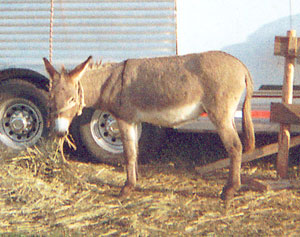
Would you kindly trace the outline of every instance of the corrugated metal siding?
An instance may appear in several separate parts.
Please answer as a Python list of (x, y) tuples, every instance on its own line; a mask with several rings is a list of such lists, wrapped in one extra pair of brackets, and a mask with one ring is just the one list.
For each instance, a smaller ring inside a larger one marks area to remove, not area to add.
[[(175, 0), (80, 0), (55, 0), (54, 5), (53, 48), (53, 63), (57, 65), (62, 64), (69, 66), (77, 64), (91, 54), (97, 59), (102, 59), (106, 61), (118, 61), (129, 58), (162, 56), (176, 54), (176, 11)], [(50, 11), (50, 1), (40, 0), (1, 0), (0, 7), (0, 67), (3, 68), (12, 66), (29, 68), (43, 72), (42, 57), (49, 57), (49, 33)]]

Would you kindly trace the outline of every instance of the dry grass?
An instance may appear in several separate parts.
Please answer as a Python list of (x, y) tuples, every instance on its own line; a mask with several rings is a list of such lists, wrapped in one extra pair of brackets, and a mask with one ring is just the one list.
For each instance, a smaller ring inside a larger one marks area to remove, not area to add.
[[(180, 151), (189, 145), (173, 144), (166, 146), (161, 153), (161, 162), (140, 166), (141, 175), (137, 189), (130, 198), (123, 200), (116, 198), (125, 179), (125, 174), (122, 167), (114, 167), (101, 164), (91, 164), (80, 162), (70, 161), (65, 165), (54, 141), (45, 141), (40, 146), (18, 154), (8, 153), (5, 149), (2, 153), (0, 171), (0, 233), (18, 235), (45, 235), (70, 236), (77, 235), (126, 236), (191, 236), (195, 235), (212, 236), (295, 236), (300, 235), (300, 192), (297, 186), (290, 190), (274, 191), (260, 193), (243, 186), (232, 203), (230, 209), (226, 212), (223, 204), (218, 197), (226, 180), (227, 173), (226, 169), (204, 176), (195, 173), (191, 165), (190, 159), (187, 154), (185, 160), (178, 163)], [(270, 163), (262, 165), (248, 165), (244, 167), (243, 173), (262, 179), (276, 179), (276, 172)], [(291, 170), (292, 177), (298, 181), (299, 168), (297, 166)]]

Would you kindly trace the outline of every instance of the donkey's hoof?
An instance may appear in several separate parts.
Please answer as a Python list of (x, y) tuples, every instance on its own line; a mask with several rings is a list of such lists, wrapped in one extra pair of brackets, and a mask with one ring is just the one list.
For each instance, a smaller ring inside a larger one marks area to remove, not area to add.
[(231, 187), (232, 188), (230, 188), (226, 186), (223, 189), (222, 193), (221, 194), (221, 199), (226, 202), (228, 202), (234, 198), (234, 195), (236, 191), (235, 189)]
[(134, 189), (134, 188), (133, 186), (125, 185), (122, 189), (119, 195), (119, 198), (123, 198), (122, 199), (127, 197), (130, 196), (130, 195)]

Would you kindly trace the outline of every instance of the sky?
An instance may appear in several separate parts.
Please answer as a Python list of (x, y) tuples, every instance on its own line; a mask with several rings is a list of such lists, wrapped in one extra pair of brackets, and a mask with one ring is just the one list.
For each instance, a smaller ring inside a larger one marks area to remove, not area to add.
[[(179, 54), (184, 54), (196, 51), (204, 51), (210, 49), (220, 49), (229, 45), (241, 43), (247, 40), (248, 37), (264, 25), (269, 24), (283, 18), (289, 18), (290, 12), (290, 1), (292, 2), (292, 14), (296, 15), (300, 13), (300, 0), (226, 0), (177, 0), (178, 43)], [(284, 26), (279, 26), (285, 29), (280, 33), (285, 34), (290, 27), (290, 22), (283, 21)], [(299, 22), (294, 22), (293, 26), (299, 26)]]
[[(290, 13), (290, 1), (292, 2), (292, 28), (296, 30), (300, 37), (300, 0), (210, 0), (177, 0), (177, 30), (178, 52), (179, 55), (202, 52), (212, 50), (221, 50), (231, 54), (239, 59), (247, 66), (251, 73), (254, 80), (255, 89), (258, 89), (261, 85), (266, 84), (278, 85), (282, 83), (284, 71), (284, 57), (274, 56), (274, 44), (275, 36), (285, 36), (291, 28)], [(295, 84), (300, 84), (300, 65), (297, 63), (295, 73)]]

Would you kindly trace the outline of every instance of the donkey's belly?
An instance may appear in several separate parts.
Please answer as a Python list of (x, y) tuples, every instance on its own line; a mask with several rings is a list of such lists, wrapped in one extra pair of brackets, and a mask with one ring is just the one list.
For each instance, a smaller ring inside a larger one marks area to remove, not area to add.
[(200, 103), (193, 103), (195, 104), (191, 104), (183, 106), (172, 108), (164, 108), (159, 110), (157, 109), (149, 111), (145, 111), (141, 110), (138, 113), (139, 120), (142, 122), (145, 122), (160, 126), (173, 127), (177, 126), (181, 124), (190, 120), (196, 119), (200, 114), (204, 112), (203, 108)]

